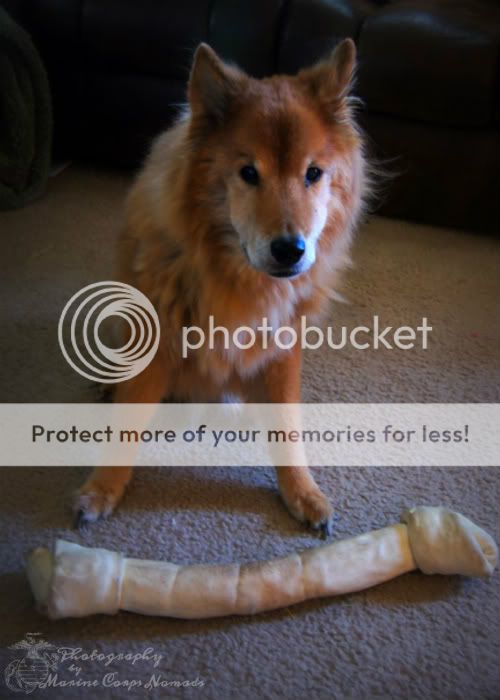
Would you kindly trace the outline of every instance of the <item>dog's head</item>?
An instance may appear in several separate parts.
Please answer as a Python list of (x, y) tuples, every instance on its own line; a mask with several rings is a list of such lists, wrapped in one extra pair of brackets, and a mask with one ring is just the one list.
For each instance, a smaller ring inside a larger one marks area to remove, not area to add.
[(329, 59), (292, 76), (277, 76), (261, 80), (253, 79), (238, 69), (222, 62), (209, 46), (201, 44), (196, 53), (189, 83), (192, 142), (198, 144), (199, 165), (206, 170), (208, 180), (218, 193), (219, 210), (240, 251), (254, 268), (275, 277), (291, 278), (309, 270), (316, 260), (322, 236), (331, 236), (342, 227), (346, 228), (360, 201), (356, 159), (360, 152), (358, 133), (352, 120), (348, 97), (355, 61), (355, 44), (348, 38), (337, 46)]

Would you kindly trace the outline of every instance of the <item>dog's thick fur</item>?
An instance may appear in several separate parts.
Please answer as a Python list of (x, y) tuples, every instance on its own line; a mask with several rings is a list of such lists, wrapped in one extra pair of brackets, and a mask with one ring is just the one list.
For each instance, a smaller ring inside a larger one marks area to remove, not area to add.
[[(140, 289), (157, 308), (161, 325), (161, 346), (154, 361), (139, 376), (118, 385), (115, 401), (155, 403), (167, 395), (179, 400), (202, 401), (220, 400), (224, 393), (237, 394), (249, 402), (300, 402), (300, 346), (286, 352), (271, 344), (265, 351), (258, 342), (248, 350), (200, 348), (182, 359), (180, 328), (193, 325), (206, 330), (209, 316), (231, 331), (240, 326), (257, 327), (265, 316), (274, 328), (282, 325), (297, 326), (301, 314), (310, 318), (320, 314), (334, 287), (338, 272), (346, 263), (353, 230), (361, 212), (365, 181), (362, 142), (352, 117), (349, 90), (356, 56), (352, 40), (343, 41), (328, 60), (292, 76), (276, 76), (262, 80), (252, 79), (235, 67), (224, 64), (206, 44), (196, 51), (188, 89), (189, 108), (175, 126), (158, 138), (127, 199), (125, 226), (119, 249), (119, 279)], [(306, 467), (277, 467), (281, 494), (293, 516), (316, 527), (330, 528), (331, 508)], [(76, 507), (83, 522), (109, 513), (118, 502), (131, 475), (131, 468), (97, 468), (77, 495)], [(301, 233), (307, 243), (302, 272), (289, 278), (272, 277), (268, 249), (276, 235)], [(257, 167), (259, 184), (247, 184), (239, 173), (248, 164)], [(307, 185), (303, 174), (312, 163), (323, 171), (320, 181)]]

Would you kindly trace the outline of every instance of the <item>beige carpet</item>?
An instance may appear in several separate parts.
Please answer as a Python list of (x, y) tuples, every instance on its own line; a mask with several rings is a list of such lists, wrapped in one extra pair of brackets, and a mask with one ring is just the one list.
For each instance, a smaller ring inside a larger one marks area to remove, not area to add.
[[(367, 592), (332, 600), (316, 601), (259, 617), (198, 622), (141, 618), (130, 614), (48, 623), (35, 613), (22, 569), (24, 551), (59, 536), (92, 545), (123, 549), (133, 556), (171, 559), (178, 562), (247, 560), (275, 556), (317, 542), (288, 516), (277, 498), (272, 471), (263, 469), (141, 469), (116, 516), (83, 534), (71, 530), (67, 499), (84, 477), (85, 469), (0, 469), (0, 697), (21, 696), (5, 687), (2, 670), (21, 652), (6, 648), (32, 631), (59, 647), (81, 648), (81, 653), (160, 655), (156, 669), (151, 659), (96, 658), (73, 661), (81, 670), (78, 676), (68, 661), (59, 664), (57, 682), (96, 681), (95, 688), (60, 686), (34, 692), (36, 698), (259, 698), (481, 700), (500, 699), (500, 575), (486, 581), (411, 574)], [(375, 313), (388, 325), (416, 325), (426, 315), (434, 329), (428, 351), (312, 351), (306, 359), (304, 397), (308, 401), (500, 402), (500, 248), (495, 239), (375, 218), (361, 230), (354, 253), (356, 268), (349, 273), (344, 291), (351, 304), (332, 306), (332, 322), (351, 326), (368, 322)], [(96, 398), (91, 387), (62, 360), (56, 338), (57, 318), (67, 298), (83, 285), (109, 277), (116, 226), (127, 181), (125, 176), (71, 168), (50, 182), (49, 194), (24, 210), (0, 214), (2, 244), (0, 309), (2, 353), (0, 391), (1, 401), (87, 401)], [(453, 505), (492, 532), (500, 543), (500, 470), (491, 468), (318, 469), (318, 479), (337, 507), (336, 538), (378, 527), (397, 519), (402, 508), (417, 502)], [(192, 682), (192, 686), (146, 687), (153, 673), (162, 681)], [(125, 682), (142, 683), (128, 691)]]

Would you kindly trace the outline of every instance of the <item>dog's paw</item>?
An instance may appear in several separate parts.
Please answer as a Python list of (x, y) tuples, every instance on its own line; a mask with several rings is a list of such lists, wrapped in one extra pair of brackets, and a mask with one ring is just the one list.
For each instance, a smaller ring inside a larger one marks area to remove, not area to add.
[(300, 521), (321, 532), (323, 536), (327, 537), (332, 534), (333, 509), (330, 503), (318, 487), (304, 491), (300, 491), (290, 494), (283, 494), (287, 506), (292, 515)]
[(86, 528), (88, 524), (109, 516), (120, 499), (121, 494), (110, 488), (107, 488), (97, 483), (91, 483), (84, 485), (75, 495), (73, 502), (74, 524), (75, 528), (82, 529)]

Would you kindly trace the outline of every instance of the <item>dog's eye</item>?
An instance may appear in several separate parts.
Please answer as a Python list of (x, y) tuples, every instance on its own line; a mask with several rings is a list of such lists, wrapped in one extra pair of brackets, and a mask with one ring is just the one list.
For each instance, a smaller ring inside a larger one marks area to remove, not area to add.
[(315, 166), (310, 166), (307, 170), (305, 176), (305, 181), (306, 187), (319, 181), (323, 173), (323, 172), (319, 167)]
[(259, 180), (259, 175), (255, 167), (251, 165), (246, 165), (241, 168), (240, 172), (240, 176), (246, 183), (254, 186), (258, 184)]

